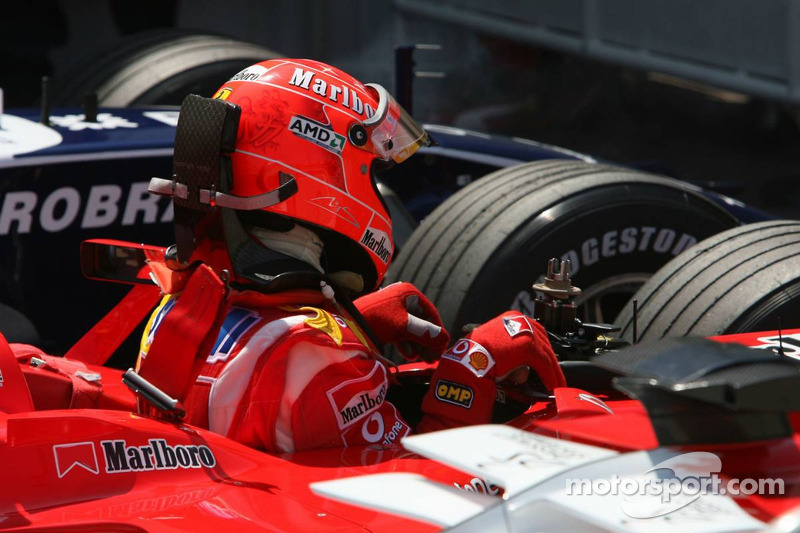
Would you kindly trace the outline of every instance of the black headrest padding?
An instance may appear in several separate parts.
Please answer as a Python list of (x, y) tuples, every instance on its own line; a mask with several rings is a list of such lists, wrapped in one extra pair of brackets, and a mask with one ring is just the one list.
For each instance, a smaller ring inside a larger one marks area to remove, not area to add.
[(241, 109), (237, 106), (224, 101), (206, 98), (196, 95), (188, 95), (182, 103), (175, 138), (173, 161), (174, 180), (188, 187), (188, 197), (173, 196), (175, 211), (175, 228), (179, 259), (186, 262), (194, 249), (194, 229), (198, 222), (212, 207), (199, 201), (199, 189), (220, 190), (226, 186), (222, 173), (229, 172), (229, 164), (222, 162), (223, 157), (234, 150)]

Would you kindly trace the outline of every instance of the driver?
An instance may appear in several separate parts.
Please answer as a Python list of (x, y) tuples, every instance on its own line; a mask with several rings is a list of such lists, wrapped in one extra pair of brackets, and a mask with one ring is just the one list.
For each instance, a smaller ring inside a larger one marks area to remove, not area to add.
[[(431, 139), (379, 84), (363, 84), (335, 67), (311, 60), (280, 59), (257, 63), (236, 74), (209, 99), (189, 96), (182, 106), (175, 148), (175, 177), (151, 182), (151, 191), (173, 196), (177, 244), (167, 262), (151, 266), (165, 296), (151, 317), (141, 343), (137, 372), (183, 400), (188, 421), (257, 448), (277, 452), (363, 444), (391, 445), (410, 432), (490, 422), (497, 381), (525, 379), (531, 367), (549, 390), (566, 384), (543, 328), (534, 320), (510, 311), (474, 329), (448, 349), (449, 337), (433, 304), (410, 283), (396, 283), (378, 290), (394, 253), (391, 218), (376, 186), (375, 172), (405, 160)], [(423, 418), (413, 429), (386, 398), (392, 375), (380, 349), (391, 342), (407, 358), (418, 356), (439, 363), (422, 406)], [(207, 129), (216, 131), (209, 149)]]

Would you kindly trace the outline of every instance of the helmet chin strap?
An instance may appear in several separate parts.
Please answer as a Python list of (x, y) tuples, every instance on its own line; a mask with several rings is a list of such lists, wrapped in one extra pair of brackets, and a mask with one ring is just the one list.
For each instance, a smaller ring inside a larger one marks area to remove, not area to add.
[(320, 272), (324, 273), (320, 260), (324, 245), (321, 239), (312, 231), (296, 224), (290, 231), (281, 232), (254, 226), (249, 232), (265, 246), (271, 249), (307, 263), (315, 268)]
[[(321, 273), (326, 273), (321, 265), (321, 255), (325, 244), (314, 231), (296, 224), (291, 230), (284, 232), (275, 231), (255, 226), (248, 232), (266, 247), (288, 256), (302, 261), (312, 266)], [(360, 293), (364, 288), (363, 278), (359, 274), (348, 271), (328, 273), (329, 278), (339, 286)]]

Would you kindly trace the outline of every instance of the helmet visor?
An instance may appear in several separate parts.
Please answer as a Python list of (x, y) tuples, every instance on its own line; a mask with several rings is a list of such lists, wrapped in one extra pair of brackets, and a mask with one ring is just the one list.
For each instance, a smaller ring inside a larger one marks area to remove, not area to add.
[(398, 163), (402, 162), (412, 155), (422, 146), (430, 145), (430, 140), (426, 131), (410, 117), (407, 113), (383, 87), (377, 84), (366, 84), (366, 86), (376, 91), (379, 96), (379, 103), (378, 108), (374, 115), (363, 122), (367, 137), (367, 142), (361, 148), (371, 152), (386, 161), (393, 160)]

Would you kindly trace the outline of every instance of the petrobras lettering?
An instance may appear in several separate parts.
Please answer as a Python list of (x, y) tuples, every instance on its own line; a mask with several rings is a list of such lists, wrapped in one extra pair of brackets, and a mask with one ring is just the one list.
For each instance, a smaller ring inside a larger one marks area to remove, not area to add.
[(81, 193), (77, 188), (66, 186), (50, 191), (45, 194), (32, 191), (9, 191), (0, 195), (0, 235), (33, 233), (39, 228), (45, 232), (54, 233), (78, 226), (82, 229), (107, 227), (116, 224), (127, 226), (138, 224), (170, 223), (174, 219), (171, 202), (159, 202), (160, 198), (148, 192), (148, 181), (131, 183), (126, 189), (117, 184), (93, 185), (87, 192)]
[(233, 76), (229, 81), (254, 81), (259, 79), (263, 74), (267, 72), (266, 68), (260, 65), (252, 65), (242, 70)]
[(290, 122), (289, 130), (300, 137), (312, 142), (336, 154), (340, 154), (345, 144), (345, 137), (337, 133), (329, 126), (324, 125), (302, 116), (293, 116)]
[(346, 84), (337, 85), (331, 81), (327, 81), (321, 77), (317, 77), (315, 72), (305, 70), (297, 66), (290, 80), (289, 84), (314, 93), (333, 102), (341, 104), (343, 107), (348, 108), (358, 114), (368, 118), (373, 116), (375, 111), (370, 105), (363, 102), (357, 93)]
[(210, 448), (205, 445), (169, 445), (165, 439), (150, 439), (148, 445), (134, 446), (129, 446), (125, 440), (105, 440), (100, 442), (103, 452), (107, 473), (123, 473), (144, 471), (207, 468), (213, 468), (216, 464), (216, 459)]
[(393, 246), (387, 234), (384, 232), (371, 227), (367, 227), (360, 241), (363, 246), (364, 246), (379, 258), (383, 263), (388, 264), (393, 252)]
[(591, 236), (578, 245), (561, 255), (561, 260), (571, 260), (571, 272), (573, 276), (583, 267), (591, 266), (605, 259), (637, 253), (650, 252), (675, 256), (697, 243), (697, 237), (668, 228), (661, 228), (653, 226), (642, 226), (611, 230), (599, 235)]

